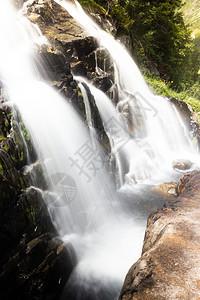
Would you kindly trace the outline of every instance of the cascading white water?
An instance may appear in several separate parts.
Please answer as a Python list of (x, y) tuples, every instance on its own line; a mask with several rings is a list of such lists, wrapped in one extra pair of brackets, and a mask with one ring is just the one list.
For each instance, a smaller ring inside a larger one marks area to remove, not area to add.
[(135, 218), (123, 211), (116, 197), (112, 182), (103, 167), (103, 152), (98, 143), (92, 144), (88, 132), (80, 118), (63, 98), (54, 90), (38, 79), (41, 77), (34, 64), (33, 44), (44, 41), (43, 37), (38, 35), (39, 29), (32, 26), (26, 18), (16, 12), (9, 1), (0, 1), (0, 10), (1, 43), (0, 52), (0, 78), (7, 93), (10, 102), (16, 105), (30, 134), (35, 146), (40, 160), (46, 172), (49, 185), (52, 193), (47, 193), (47, 200), (54, 224), (62, 237), (71, 240), (77, 251), (79, 262), (73, 278), (78, 278), (79, 284), (91, 290), (92, 286), (90, 282), (102, 282), (110, 288), (110, 285), (117, 285), (118, 292), (129, 266), (139, 257), (143, 238), (145, 221), (137, 222)]
[[(92, 142), (92, 143), (95, 148), (95, 143), (96, 133), (95, 129), (93, 125), (92, 118), (91, 109), (88, 97), (87, 92), (85, 88), (81, 82), (78, 83), (78, 84), (82, 94), (85, 106), (86, 117), (88, 128), (89, 126), (90, 135)], [(78, 81), (78, 77), (77, 80), (74, 76), (74, 79)]]
[[(87, 16), (77, 1), (75, 1), (76, 7), (73, 3), (63, 0), (56, 0), (56, 2), (64, 7), (73, 17), (73, 18), (85, 28), (89, 35), (94, 36), (98, 41), (100, 45), (107, 49), (113, 61), (115, 72), (115, 83), (118, 88), (120, 96), (118, 106), (128, 105), (130, 112), (129, 116), (133, 124), (137, 124), (137, 126), (133, 126), (134, 132), (129, 131), (129, 142), (125, 144), (121, 158), (116, 157), (117, 161), (119, 159), (118, 165), (122, 165), (119, 169), (121, 173), (121, 183), (128, 182), (152, 183), (165, 180), (168, 173), (172, 171), (172, 162), (175, 160), (186, 159), (190, 158), (194, 164), (200, 165), (200, 160), (198, 152), (192, 142), (188, 131), (177, 110), (171, 105), (167, 99), (153, 94), (145, 82), (138, 68), (124, 47), (109, 34), (98, 27), (91, 18)], [(108, 104), (104, 108), (100, 107), (100, 112), (102, 116), (110, 112)], [(105, 96), (101, 95), (91, 87), (95, 95), (97, 103), (99, 96), (105, 99)], [(129, 160), (129, 165), (127, 171), (127, 165), (124, 166), (124, 159), (125, 155)], [(112, 116), (116, 118), (116, 114), (113, 109)]]
[[(6, 21), (9, 25), (6, 30), (4, 39), (2, 39), (2, 46), (0, 50), (1, 60), (0, 64), (1, 76), (7, 89), (10, 100), (16, 104), (31, 135), (41, 158), (44, 162), (44, 166), (47, 172), (50, 182), (53, 186), (53, 190), (57, 197), (57, 206), (62, 207), (56, 218), (63, 226), (58, 225), (64, 233), (75, 232), (88, 230), (88, 226), (94, 226), (97, 221), (101, 222), (105, 216), (109, 206), (108, 201), (112, 202), (113, 198), (111, 193), (106, 195), (108, 202), (102, 200), (105, 196), (106, 186), (109, 185), (109, 180), (102, 167), (103, 161), (99, 161), (102, 155), (102, 149), (94, 149), (91, 143), (89, 134), (80, 119), (67, 102), (58, 95), (52, 88), (48, 87), (45, 83), (38, 81), (31, 62), (33, 44), (26, 34), (29, 33), (31, 38), (33, 30), (29, 23), (25, 23), (23, 17), (17, 20), (16, 14), (9, 3), (0, 7), (2, 12), (6, 13)], [(75, 202), (69, 199), (69, 203), (66, 204), (66, 188), (58, 183), (61, 175), (68, 172), (73, 179), (75, 179), (78, 189)], [(100, 177), (94, 176), (95, 168), (94, 161), (90, 161), (91, 156), (100, 165), (96, 166)], [(1, 18), (1, 27), (5, 27), (4, 18)], [(86, 163), (87, 172), (82, 167), (82, 163)], [(102, 183), (101, 177), (105, 178), (105, 183)], [(77, 159), (83, 159), (78, 164)], [(16, 39), (16, 47), (14, 43)], [(13, 52), (13, 44), (15, 48)], [(8, 16), (10, 19), (8, 23)]]
[[(111, 147), (112, 149), (112, 153), (115, 157), (119, 174), (119, 180), (121, 185), (123, 185), (123, 179), (122, 174), (126, 174), (127, 180), (130, 184), (135, 184), (135, 177), (138, 178), (137, 173), (137, 168), (133, 169), (135, 170), (134, 177), (128, 174), (129, 172), (129, 164), (134, 156), (134, 161), (138, 162), (139, 165), (143, 159), (143, 163), (148, 164), (149, 169), (152, 170), (155, 164), (154, 159), (149, 160), (144, 148), (140, 147), (135, 140), (136, 139), (131, 138), (129, 133), (119, 114), (111, 101), (103, 92), (99, 90), (91, 84), (85, 79), (80, 77), (76, 77), (77, 81), (84, 82), (88, 86), (95, 100), (101, 116), (104, 126), (106, 132), (109, 138)], [(141, 175), (141, 166), (138, 169)], [(143, 173), (147, 172), (145, 169)]]

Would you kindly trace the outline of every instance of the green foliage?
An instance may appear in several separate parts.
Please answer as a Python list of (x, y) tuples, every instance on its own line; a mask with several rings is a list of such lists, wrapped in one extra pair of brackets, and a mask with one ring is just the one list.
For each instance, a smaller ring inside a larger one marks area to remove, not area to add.
[(129, 34), (129, 24), (130, 18), (125, 9), (125, 8), (118, 4), (112, 4), (110, 8), (110, 14), (111, 16), (116, 22), (118, 33), (119, 34)]
[(102, 14), (106, 14), (106, 12), (103, 6), (102, 6), (97, 3), (102, 1), (87, 0), (89, 1), (79, 0), (79, 3), (84, 7), (91, 11), (95, 11)]
[(92, 7), (99, 13), (103, 13), (111, 17), (116, 22), (117, 32), (118, 35), (125, 34), (130, 36), (134, 55), (140, 66), (147, 68), (151, 71), (157, 69), (161, 78), (174, 83), (171, 87), (179, 90), (183, 90), (199, 79), (198, 70), (199, 72), (200, 55), (198, 51), (194, 48), (194, 44), (191, 38), (191, 33), (187, 25), (185, 25), (182, 13), (182, 9), (183, 5), (182, 0), (151, 0), (147, 1), (141, 0), (120, 0), (116, 1), (112, 0), (107, 1), (101, 0), (92, 0), (86, 1), (80, 0), (79, 2), (86, 7)]
[[(125, 34), (129, 36), (132, 44), (132, 50), (137, 61), (142, 69), (147, 69), (151, 73), (158, 71), (161, 78), (150, 75), (145, 75), (146, 79), (156, 92), (161, 95), (174, 97), (185, 101), (191, 105), (196, 112), (200, 112), (200, 50), (197, 46), (200, 41), (200, 30), (199, 32), (200, 17), (197, 17), (200, 7), (199, 1), (189, 0), (185, 3), (181, 0), (151, 0), (147, 1), (143, 0), (111, 0), (107, 1), (101, 0), (95, 0), (84, 1), (80, 0), (79, 2), (86, 7), (104, 15), (111, 17), (115, 21), (117, 30), (117, 35)], [(196, 37), (195, 41), (191, 38), (192, 34), (189, 25), (192, 20), (193, 24), (192, 30)], [(186, 15), (186, 25), (183, 18), (183, 13)]]
[(199, 117), (200, 109), (200, 87), (198, 83), (193, 84), (191, 87), (180, 92), (178, 92), (169, 87), (169, 83), (166, 82), (158, 77), (153, 76), (148, 74), (143, 74), (143, 75), (145, 79), (156, 94), (165, 96), (170, 97), (178, 98), (178, 99), (182, 100), (191, 105), (194, 110), (198, 115)]
[(199, 50), (200, 48), (200, 1), (192, 0), (186, 0), (188, 1), (184, 1), (184, 6), (183, 4), (182, 10), (186, 24), (189, 24), (191, 27), (192, 33), (194, 40), (195, 45)]
[(190, 32), (185, 25), (182, 15), (179, 10), (183, 4), (181, 0), (172, 1), (168, 0), (162, 1), (158, 1), (154, 0), (150, 1), (134, 1), (128, 1), (127, 8), (129, 14), (134, 21), (134, 22), (131, 26), (130, 30), (133, 46), (140, 64), (146, 67), (152, 67), (157, 68), (162, 78), (174, 82), (178, 85), (187, 78), (190, 74), (187, 73), (189, 63), (194, 50), (190, 36)]

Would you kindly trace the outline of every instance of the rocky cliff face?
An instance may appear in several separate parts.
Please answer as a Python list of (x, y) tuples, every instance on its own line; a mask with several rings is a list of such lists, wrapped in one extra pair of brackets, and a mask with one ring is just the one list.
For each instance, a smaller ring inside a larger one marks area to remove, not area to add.
[(200, 259), (199, 255), (200, 245), (199, 222), (200, 218), (200, 171), (194, 171), (184, 175), (180, 180), (178, 186), (179, 197), (171, 200), (149, 217), (145, 236), (142, 254), (141, 258), (132, 266), (128, 273), (119, 299), (122, 300), (167, 299), (199, 299), (200, 295), (200, 263)]
[[(56, 299), (61, 291), (75, 264), (75, 254), (71, 245), (65, 243), (58, 237), (49, 215), (42, 192), (36, 188), (32, 187), (31, 173), (35, 167), (35, 173), (41, 188), (46, 189), (47, 185), (43, 175), (41, 166), (37, 159), (36, 155), (28, 134), (18, 113), (6, 100), (3, 87), (1, 90), (0, 119), (0, 191), (1, 195), (0, 200), (0, 237), (1, 241), (0, 254), (0, 294), (2, 299)], [(26, 167), (29, 158), (29, 168), (24, 168)]]
[[(92, 37), (88, 35), (64, 9), (52, 0), (49, 1), (45, 0), (40, 1), (36, 0), (26, 6), (24, 13), (29, 19), (33, 23), (37, 24), (44, 35), (50, 43), (50, 45), (43, 45), (37, 52), (39, 65), (38, 66), (44, 79), (48, 81), (48, 83), (54, 87), (69, 101), (82, 117), (87, 126), (86, 113), (83, 97), (77, 83), (74, 79), (74, 76), (83, 76), (104, 92), (109, 92), (113, 84), (113, 69), (112, 62), (106, 50), (99, 49), (97, 41)], [(103, 146), (107, 154), (111, 152), (108, 138), (104, 130), (102, 122), (93, 97), (90, 92), (86, 87), (91, 108), (92, 120), (94, 128), (100, 133), (99, 137), (99, 141)], [(98, 64), (98, 70), (96, 67)]]

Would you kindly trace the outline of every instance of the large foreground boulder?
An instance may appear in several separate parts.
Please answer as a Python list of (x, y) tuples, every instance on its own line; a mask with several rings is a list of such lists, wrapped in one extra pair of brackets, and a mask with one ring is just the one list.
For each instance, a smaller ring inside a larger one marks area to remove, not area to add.
[(154, 213), (149, 217), (145, 236), (142, 254), (141, 258), (132, 266), (127, 275), (120, 296), (119, 300), (153, 300), (157, 299), (161, 300), (178, 299), (184, 300), (195, 299), (200, 299), (200, 203), (200, 171), (194, 171), (183, 176), (179, 182), (178, 189), (180, 196), (171, 200), (161, 208)]

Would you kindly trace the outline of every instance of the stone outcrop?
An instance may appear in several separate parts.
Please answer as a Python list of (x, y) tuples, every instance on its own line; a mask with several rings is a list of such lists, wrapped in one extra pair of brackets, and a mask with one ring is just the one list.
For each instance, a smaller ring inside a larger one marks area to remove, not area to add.
[[(76, 21), (70, 16), (68, 12), (59, 5), (53, 0), (49, 1), (45, 0), (40, 1), (36, 0), (29, 5), (28, 3), (25, 13), (29, 20), (38, 25), (44, 35), (48, 40), (50, 42), (53, 49), (61, 52), (66, 62), (61, 64), (69, 63), (74, 75), (81, 75), (91, 79), (98, 77), (96, 70), (96, 59), (102, 63), (108, 54), (103, 51), (98, 50), (98, 42), (92, 37), (88, 36)], [(48, 62), (52, 63), (52, 62), (48, 53)], [(107, 59), (107, 68), (108, 64), (109, 59)], [(107, 76), (105, 72), (104, 77)], [(103, 83), (105, 84), (105, 78)], [(107, 85), (109, 89), (109, 84), (107, 84)]]
[(152, 300), (159, 299), (163, 300), (176, 299), (187, 300), (200, 298), (200, 275), (199, 271), (200, 267), (200, 235), (199, 231), (200, 219), (200, 171), (194, 171), (184, 175), (180, 180), (178, 185), (179, 197), (173, 199), (168, 202), (149, 217), (145, 236), (142, 254), (141, 258), (132, 266), (127, 275), (119, 300), (146, 300), (144, 299)]
[(58, 299), (61, 292), (73, 268), (75, 259), (74, 251), (71, 245), (63, 243), (60, 238), (56, 237), (51, 234), (43, 234), (24, 245), (15, 253), (10, 258), (8, 262), (4, 264), (4, 265), (0, 272), (0, 280), (1, 295), (2, 299)]
[[(37, 48), (37, 58), (36, 63), (40, 71), (43, 78), (51, 85), (55, 88), (72, 104), (76, 111), (80, 114), (87, 125), (86, 118), (86, 112), (82, 94), (78, 86), (78, 82), (74, 80), (74, 76), (83, 76), (103, 91), (106, 92), (113, 86), (112, 77), (113, 68), (111, 60), (106, 50), (99, 49), (97, 41), (92, 37), (88, 36), (84, 31), (69, 14), (69, 13), (54, 1), (40, 0), (34, 0), (31, 4), (27, 4), (24, 13), (30, 21), (38, 25), (42, 32), (51, 44), (42, 46)], [(99, 140), (103, 147), (106, 145), (106, 154), (110, 150), (109, 146), (109, 141), (104, 129), (100, 116), (93, 97), (88, 87), (85, 85), (90, 103), (93, 123), (94, 128), (100, 133)]]
[[(40, 187), (46, 189), (47, 185), (41, 164), (38, 160), (29, 136), (18, 112), (11, 107), (3, 94), (3, 88), (2, 88), (0, 108), (0, 217), (0, 237), (1, 241), (0, 254), (0, 294), (2, 299), (57, 299), (76, 262), (74, 250), (70, 244), (64, 244), (61, 239), (57, 237), (57, 233), (53, 225), (44, 199), (43, 194), (40, 190), (29, 186), (34, 184), (33, 176), (35, 179), (35, 185)], [(26, 166), (29, 159), (30, 166)]]
[(177, 160), (179, 161), (174, 161), (172, 165), (173, 169), (180, 170), (189, 170), (191, 168), (192, 164), (193, 163), (189, 160)]
[[(41, 73), (42, 77), (72, 104), (74, 108), (81, 116), (87, 127), (86, 111), (82, 93), (74, 76), (82, 76), (97, 87), (104, 92), (108, 92), (113, 84), (113, 66), (110, 57), (105, 49), (100, 49), (96, 40), (85, 33), (71, 16), (62, 7), (52, 0), (34, 0), (32, 3), (27, 5), (24, 11), (30, 21), (38, 25), (45, 36), (50, 41), (51, 45), (43, 45), (37, 48), (37, 58), (36, 63)], [(93, 126), (98, 133), (97, 137), (99, 142), (103, 147), (107, 156), (107, 167), (112, 168), (112, 164), (109, 160), (110, 146), (108, 137), (104, 129), (102, 121), (93, 96), (85, 83), (82, 83), (87, 93), (90, 106)]]
[(177, 183), (175, 182), (166, 182), (164, 183), (159, 185), (152, 188), (153, 191), (156, 192), (162, 196), (171, 197), (176, 197), (178, 195), (177, 188)]
[(196, 143), (200, 146), (200, 126), (198, 120), (198, 118), (191, 106), (185, 102), (180, 100), (176, 98), (170, 97), (169, 99), (172, 104), (175, 105), (175, 106), (180, 114), (184, 122), (185, 123), (194, 139), (196, 139)]
[(82, 39), (87, 36), (86, 32), (81, 28), (79, 24), (68, 14), (68, 12), (59, 5), (53, 0), (48, 1), (44, 0), (34, 0), (31, 4), (27, 4), (26, 13), (28, 17), (33, 23), (38, 24), (42, 32), (52, 44), (54, 46), (56, 46), (62, 50), (64, 49), (66, 44), (72, 41)]

